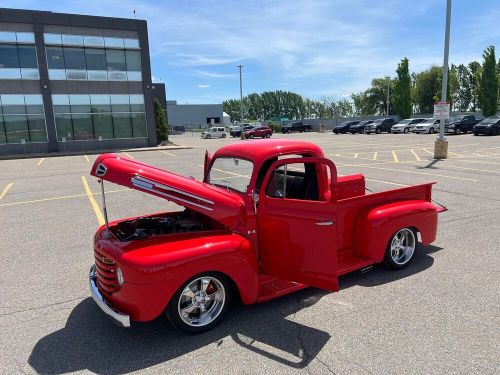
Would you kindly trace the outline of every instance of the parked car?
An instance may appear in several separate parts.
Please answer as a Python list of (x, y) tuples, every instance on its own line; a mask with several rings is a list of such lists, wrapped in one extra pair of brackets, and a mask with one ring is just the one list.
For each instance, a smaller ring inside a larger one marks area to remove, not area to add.
[(365, 131), (364, 129), (365, 134), (367, 134), (374, 133), (379, 134), (382, 132), (386, 132), (390, 133), (391, 131), (392, 126), (395, 124), (395, 120), (392, 118), (381, 118), (383, 119), (378, 119), (373, 121), (372, 123), (365, 126)]
[(374, 121), (372, 120), (363, 120), (365, 121), (360, 121), (358, 124), (350, 126), (349, 130), (352, 134), (359, 133), (363, 133), (366, 125), (370, 124)]
[(423, 118), (414, 118), (412, 119), (405, 119), (400, 121), (396, 124), (392, 126), (391, 131), (391, 133), (409, 133), (409, 132), (414, 130), (416, 124), (417, 124), (421, 123), (427, 119)]
[(481, 134), (496, 135), (500, 135), (500, 117), (498, 116), (493, 116), (483, 120), (477, 124), (473, 127), (473, 132), (475, 136)]
[(418, 241), (427, 246), (436, 240), (438, 213), (445, 210), (431, 203), (433, 182), (366, 194), (364, 175), (338, 176), (335, 164), (326, 158), (320, 146), (304, 141), (277, 139), (234, 143), (221, 148), (213, 155), (205, 153), (204, 180), (200, 181), (114, 154), (99, 155), (90, 172), (103, 183), (107, 181), (170, 201), (185, 208), (108, 222), (106, 213), (105, 222), (93, 236), (94, 263), (88, 275), (91, 296), (101, 310), (121, 326), (129, 327), (132, 321), (151, 321), (164, 313), (174, 326), (191, 333), (198, 333), (212, 328), (222, 320), (233, 300), (240, 299), (245, 304), (264, 302), (310, 286), (338, 292), (340, 276), (383, 262), (390, 268), (401, 269), (409, 265), (420, 249)]
[(415, 126), (414, 132), (419, 134), (421, 133), (425, 133), (432, 134), (439, 130), (439, 120), (435, 120), (432, 118), (428, 118), (424, 121), (420, 123)]
[(311, 125), (305, 124), (303, 122), (299, 121), (294, 121), (296, 122), (291, 122), (282, 127), (282, 132), (285, 133), (298, 132), (302, 132), (311, 131)]
[(257, 126), (252, 127), (249, 129), (245, 130), (244, 135), (245, 133), (245, 138), (249, 138), (252, 139), (256, 137), (267, 138), (271, 137), (271, 136), (273, 132), (271, 128), (269, 126), (265, 125), (259, 125)]
[(226, 138), (226, 134), (225, 129), (224, 127), (212, 127), (207, 130), (208, 131), (203, 131), (201, 134), (201, 138), (207, 139), (214, 138)]
[(448, 120), (448, 124), (445, 124), (445, 132), (452, 133), (456, 135), (459, 134), (464, 134), (470, 131), (473, 131), (473, 127), (480, 121), (473, 115), (461, 115), (452, 117)]
[(333, 128), (332, 132), (336, 134), (343, 133), (347, 133), (350, 129), (351, 126), (356, 125), (360, 122), (358, 121), (344, 121)]
[(242, 130), (241, 130), (243, 125), (243, 131), (245, 131), (252, 128), (253, 126), (248, 124), (244, 124), (241, 126), (242, 125), (234, 126), (230, 131), (230, 136), (235, 137), (240, 137), (241, 135)]

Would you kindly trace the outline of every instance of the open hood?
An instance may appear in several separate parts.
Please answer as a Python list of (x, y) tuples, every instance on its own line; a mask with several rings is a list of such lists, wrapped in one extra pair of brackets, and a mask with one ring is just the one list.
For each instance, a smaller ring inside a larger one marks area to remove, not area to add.
[(217, 187), (152, 166), (113, 154), (103, 154), (98, 157), (93, 166), (90, 174), (100, 179), (160, 197), (205, 215), (219, 222), (229, 228), (234, 227), (240, 218), (244, 218), (244, 203), (243, 198), (236, 194)]

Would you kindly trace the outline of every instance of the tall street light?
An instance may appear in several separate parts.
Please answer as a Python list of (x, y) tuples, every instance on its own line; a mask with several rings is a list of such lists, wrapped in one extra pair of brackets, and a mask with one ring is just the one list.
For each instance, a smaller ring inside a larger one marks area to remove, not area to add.
[[(448, 70), (449, 45), (450, 35), (451, 4), (451, 0), (447, 0), (446, 18), (445, 35), (444, 55), (443, 68), (443, 78), (442, 83), (441, 102), (446, 102), (447, 98)], [(444, 132), (445, 119), (440, 119), (439, 135), (435, 141), (434, 154), (434, 159), (446, 159), (448, 155), (448, 142), (445, 137)]]
[(245, 139), (245, 137), (243, 129), (243, 109), (242, 90), (242, 71), (243, 65), (238, 65), (237, 67), (239, 68), (240, 88), (240, 113), (241, 133), (240, 137), (241, 139)]

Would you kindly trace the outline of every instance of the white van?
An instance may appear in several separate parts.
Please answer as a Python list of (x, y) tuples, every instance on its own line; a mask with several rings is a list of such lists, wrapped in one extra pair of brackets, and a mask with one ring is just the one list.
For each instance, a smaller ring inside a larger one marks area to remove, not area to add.
[(226, 134), (225, 129), (224, 127), (212, 127), (207, 130), (208, 131), (203, 131), (201, 134), (201, 138), (207, 139), (212, 138), (226, 138)]

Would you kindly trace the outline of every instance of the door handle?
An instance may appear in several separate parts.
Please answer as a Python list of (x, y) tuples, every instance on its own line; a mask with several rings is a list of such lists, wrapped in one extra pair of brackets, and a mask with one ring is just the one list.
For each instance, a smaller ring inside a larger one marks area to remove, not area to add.
[(316, 225), (322, 226), (326, 226), (333, 225), (334, 223), (334, 221), (326, 221), (322, 222), (316, 222)]

